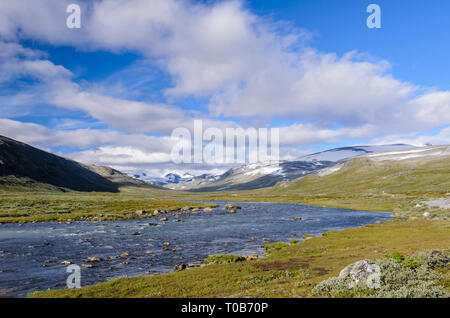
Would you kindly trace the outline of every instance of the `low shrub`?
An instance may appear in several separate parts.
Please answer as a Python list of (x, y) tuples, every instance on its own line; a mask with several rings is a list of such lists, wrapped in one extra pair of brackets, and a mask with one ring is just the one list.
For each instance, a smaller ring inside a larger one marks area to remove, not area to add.
[(246, 260), (245, 256), (235, 255), (225, 255), (219, 254), (217, 255), (211, 255), (207, 258), (204, 261), (205, 264), (222, 264), (238, 262)]
[(450, 265), (450, 259), (447, 252), (439, 251), (431, 251), (410, 256), (405, 256), (399, 253), (395, 253), (390, 257), (379, 259), (373, 262), (380, 267), (379, 287), (373, 288), (369, 288), (365, 282), (361, 282), (350, 288), (352, 282), (350, 277), (332, 277), (322, 282), (315, 286), (312, 292), (314, 296), (323, 297), (368, 297), (391, 298), (431, 298), (450, 297), (450, 294), (445, 291), (446, 285), (449, 277), (436, 270), (445, 268), (447, 273)]

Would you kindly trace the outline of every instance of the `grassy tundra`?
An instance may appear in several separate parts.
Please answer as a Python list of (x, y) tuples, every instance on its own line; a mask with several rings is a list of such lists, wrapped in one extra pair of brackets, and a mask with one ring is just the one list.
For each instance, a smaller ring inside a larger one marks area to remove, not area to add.
[[(338, 172), (323, 177), (311, 176), (286, 184), (282, 183), (273, 188), (254, 191), (196, 194), (192, 195), (171, 193), (171, 197), (283, 202), (296, 202), (319, 205), (378, 211), (394, 211), (397, 216), (395, 220), (390, 222), (325, 234), (320, 237), (308, 237), (304, 241), (280, 244), (278, 248), (272, 248), (263, 259), (214, 264), (194, 269), (163, 275), (119, 279), (76, 290), (61, 290), (35, 293), (29, 297), (247, 297), (322, 297), (376, 297), (392, 296), (397, 297), (447, 297), (450, 290), (449, 262), (433, 267), (425, 266), (427, 259), (416, 255), (434, 249), (444, 250), (443, 255), (447, 255), (450, 244), (450, 232), (449, 209), (429, 207), (421, 202), (434, 198), (445, 198), (450, 192), (450, 160), (439, 160), (420, 165), (402, 165), (392, 162), (380, 164), (358, 159), (349, 162)], [(395, 274), (387, 275), (385, 285), (390, 287), (384, 294), (376, 295), (361, 290), (358, 294), (351, 290), (343, 291), (334, 286), (328, 287), (326, 282), (315, 288), (320, 282), (338, 275), (340, 270), (349, 264), (362, 259), (373, 259), (389, 268), (395, 268)], [(416, 278), (413, 286), (401, 284), (409, 274)], [(420, 264), (412, 269), (410, 259), (416, 260)]]

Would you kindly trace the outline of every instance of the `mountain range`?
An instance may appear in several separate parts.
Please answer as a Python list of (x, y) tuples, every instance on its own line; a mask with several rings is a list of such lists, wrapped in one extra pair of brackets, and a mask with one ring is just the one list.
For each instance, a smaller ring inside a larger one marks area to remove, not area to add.
[(356, 146), (336, 148), (303, 156), (294, 161), (283, 161), (259, 163), (252, 164), (230, 169), (223, 174), (217, 176), (205, 174), (197, 177), (190, 176), (186, 177), (171, 173), (162, 178), (158, 179), (158, 184), (165, 187), (177, 190), (186, 190), (196, 192), (223, 191), (224, 190), (249, 190), (270, 187), (281, 181), (291, 181), (313, 173), (320, 173), (326, 168), (335, 166), (348, 160), (356, 157), (368, 154), (389, 151), (400, 151), (414, 148), (414, 146), (403, 144), (392, 144), (388, 145), (374, 145)]
[(367, 158), (374, 161), (391, 160), (416, 160), (423, 161), (432, 159), (436, 156), (448, 155), (448, 147), (423, 147), (419, 148), (404, 144), (355, 146), (332, 149), (300, 157), (294, 161), (281, 161), (250, 164), (231, 169), (220, 175), (205, 174), (194, 176), (188, 173), (181, 174), (169, 173), (160, 178), (152, 178), (144, 173), (131, 176), (109, 167), (83, 164), (33, 147), (0, 135), (0, 186), (15, 187), (32, 187), (38, 184), (56, 188), (62, 191), (69, 190), (82, 191), (119, 192), (120, 187), (126, 186), (150, 188), (167, 188), (177, 190), (185, 190), (195, 192), (205, 192), (229, 190), (248, 190), (271, 187), (282, 181), (292, 181), (311, 174), (316, 174), (320, 176), (330, 174), (341, 169), (348, 160), (358, 157)]

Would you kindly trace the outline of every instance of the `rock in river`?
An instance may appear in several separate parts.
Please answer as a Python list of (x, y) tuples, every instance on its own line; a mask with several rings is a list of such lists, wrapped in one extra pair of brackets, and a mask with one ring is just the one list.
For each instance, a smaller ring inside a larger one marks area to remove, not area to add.
[(174, 270), (177, 271), (181, 271), (186, 269), (187, 268), (186, 264), (177, 264), (174, 266)]
[(136, 210), (136, 215), (141, 216), (145, 214), (146, 214), (148, 213), (144, 210)]
[(225, 209), (230, 210), (234, 210), (241, 209), (241, 207), (237, 205), (231, 204), (227, 204), (225, 207)]

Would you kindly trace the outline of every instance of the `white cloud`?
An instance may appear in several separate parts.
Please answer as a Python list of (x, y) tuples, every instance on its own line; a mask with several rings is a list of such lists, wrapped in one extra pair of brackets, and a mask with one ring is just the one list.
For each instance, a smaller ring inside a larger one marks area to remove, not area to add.
[(388, 144), (401, 143), (408, 144), (416, 146), (435, 145), (450, 145), (450, 126), (441, 129), (437, 132), (433, 134), (432, 133), (428, 134), (417, 134), (406, 136), (401, 136), (397, 135), (392, 136), (388, 136), (381, 139), (376, 139), (372, 141), (375, 143), (384, 144)]
[(158, 137), (141, 134), (127, 134), (109, 130), (87, 129), (64, 130), (52, 129), (33, 123), (28, 123), (2, 118), (0, 118), (0, 134), (30, 144), (41, 147), (46, 147), (47, 145), (83, 148), (96, 147), (108, 145), (129, 146), (148, 152), (162, 152), (171, 153), (172, 145), (177, 141), (170, 137)]

